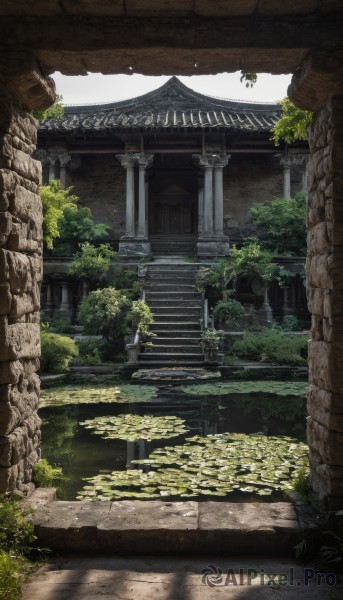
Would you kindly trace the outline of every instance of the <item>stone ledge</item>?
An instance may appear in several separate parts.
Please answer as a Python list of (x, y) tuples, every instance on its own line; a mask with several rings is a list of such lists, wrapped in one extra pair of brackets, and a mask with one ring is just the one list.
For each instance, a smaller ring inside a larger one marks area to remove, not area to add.
[(281, 502), (271, 504), (265, 503), (197, 502), (192, 501), (178, 502), (148, 501), (123, 501), (113, 502), (65, 501), (51, 502), (51, 497), (45, 502), (35, 495), (43, 493), (44, 499), (44, 490), (37, 490), (27, 501), (34, 509), (34, 523), (39, 545), (45, 545), (54, 550), (82, 552), (93, 551), (113, 554), (180, 553), (227, 552), (233, 554), (248, 554), (255, 551), (264, 554), (291, 554), (294, 545), (302, 539), (303, 532), (299, 524), (296, 512), (291, 503)]

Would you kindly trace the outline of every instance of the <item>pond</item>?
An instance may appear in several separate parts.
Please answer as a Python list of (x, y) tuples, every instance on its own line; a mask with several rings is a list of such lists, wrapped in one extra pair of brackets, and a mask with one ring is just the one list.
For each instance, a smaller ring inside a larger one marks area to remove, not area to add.
[(113, 499), (152, 498), (238, 500), (279, 500), (292, 485), (292, 481), (306, 461), (307, 449), (305, 442), (306, 413), (305, 382), (230, 382), (230, 383), (159, 389), (118, 383), (94, 386), (66, 386), (44, 391), (42, 395), (43, 405), (39, 412), (42, 422), (42, 456), (52, 464), (63, 468), (65, 479), (59, 491), (59, 498), (69, 500), (80, 498)]

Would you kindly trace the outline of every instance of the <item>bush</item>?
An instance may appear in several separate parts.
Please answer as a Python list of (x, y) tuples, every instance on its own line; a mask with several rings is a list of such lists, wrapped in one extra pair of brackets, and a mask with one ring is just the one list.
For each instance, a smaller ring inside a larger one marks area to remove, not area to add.
[(286, 335), (280, 329), (274, 328), (264, 328), (257, 334), (246, 332), (242, 340), (235, 342), (230, 349), (230, 353), (235, 356), (243, 359), (280, 364), (301, 365), (306, 363), (307, 346), (308, 341), (307, 336), (292, 336)]
[(55, 255), (65, 255), (70, 256), (77, 251), (80, 243), (87, 242), (92, 242), (106, 238), (108, 235), (109, 226), (104, 224), (95, 224), (91, 212), (89, 208), (76, 205), (66, 208), (59, 223), (59, 237), (56, 241), (53, 253)]
[(145, 302), (141, 300), (133, 301), (130, 313), (131, 317), (137, 319), (138, 324), (137, 329), (144, 338), (150, 334), (149, 327), (154, 321), (152, 313), (149, 307)]
[(0, 550), (0, 600), (19, 600), (22, 596), (21, 592), (23, 581), (23, 570), (25, 562), (23, 559), (12, 556), (3, 551)]
[(69, 265), (67, 271), (68, 275), (75, 276), (81, 278), (87, 278), (93, 280), (98, 280), (109, 271), (110, 265), (116, 254), (111, 248), (109, 244), (101, 244), (97, 247), (87, 242), (80, 244), (80, 251), (77, 252), (73, 260)]
[(128, 323), (128, 314), (131, 306), (131, 302), (123, 292), (112, 287), (91, 292), (86, 299), (81, 304), (79, 311), (79, 322), (84, 328), (85, 333), (91, 335), (102, 335), (105, 340), (116, 340), (130, 330)]
[(213, 310), (213, 314), (217, 322), (229, 325), (235, 325), (237, 318), (241, 317), (245, 312), (244, 306), (238, 301), (234, 299), (226, 299), (218, 302)]
[(293, 315), (286, 315), (285, 317), (284, 315), (281, 325), (281, 329), (284, 331), (294, 331), (298, 329), (299, 329), (299, 321), (297, 317)]
[(79, 359), (78, 364), (85, 365), (94, 366), (103, 364), (103, 342), (98, 339), (88, 338), (84, 338), (77, 341), (78, 346), (79, 350)]
[(62, 336), (55, 333), (49, 333), (44, 330), (41, 334), (41, 373), (63, 373), (67, 371), (72, 358), (78, 356), (78, 349), (74, 340), (66, 336)]
[(57, 467), (50, 465), (46, 459), (42, 459), (34, 465), (33, 470), (33, 481), (36, 486), (41, 487), (53, 487), (61, 482), (63, 475), (62, 469)]

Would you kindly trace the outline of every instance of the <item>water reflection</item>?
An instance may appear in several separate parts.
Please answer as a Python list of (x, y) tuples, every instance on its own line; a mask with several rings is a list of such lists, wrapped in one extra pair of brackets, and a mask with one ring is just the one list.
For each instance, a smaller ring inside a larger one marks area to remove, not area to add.
[[(43, 420), (42, 429), (42, 456), (52, 464), (63, 467), (66, 478), (62, 493), (63, 499), (75, 499), (77, 492), (84, 486), (83, 478), (96, 476), (100, 471), (107, 471), (137, 468), (133, 461), (137, 459), (147, 459), (152, 451), (158, 448), (184, 443), (185, 439), (197, 435), (206, 436), (221, 433), (254, 433), (259, 432), (266, 435), (289, 435), (305, 440), (306, 398), (286, 397), (258, 394), (229, 394), (225, 396), (208, 396), (202, 397), (190, 396), (172, 389), (161, 389), (152, 402), (148, 403), (82, 405), (42, 408), (39, 413)], [(136, 442), (120, 440), (105, 440), (79, 424), (88, 419), (101, 416), (117, 415), (125, 413), (156, 416), (173, 415), (185, 420), (189, 432), (167, 440), (140, 441)]]

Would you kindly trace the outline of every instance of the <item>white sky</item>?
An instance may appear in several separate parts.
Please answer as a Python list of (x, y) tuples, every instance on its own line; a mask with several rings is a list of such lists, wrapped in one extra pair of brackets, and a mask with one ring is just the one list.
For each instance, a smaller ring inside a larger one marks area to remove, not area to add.
[[(80, 104), (109, 102), (136, 97), (158, 88), (168, 80), (168, 76), (153, 77), (136, 74), (130, 75), (113, 75), (91, 74), (87, 76), (64, 76), (56, 72), (53, 76), (58, 93), (62, 94), (64, 104)], [(287, 88), (291, 79), (291, 75), (281, 75), (259, 74), (257, 82), (252, 88), (246, 88), (244, 83), (240, 83), (240, 72), (205, 76), (179, 76), (180, 80), (187, 86), (203, 94), (230, 99), (246, 100), (256, 102), (274, 102), (281, 99), (287, 95)]]

